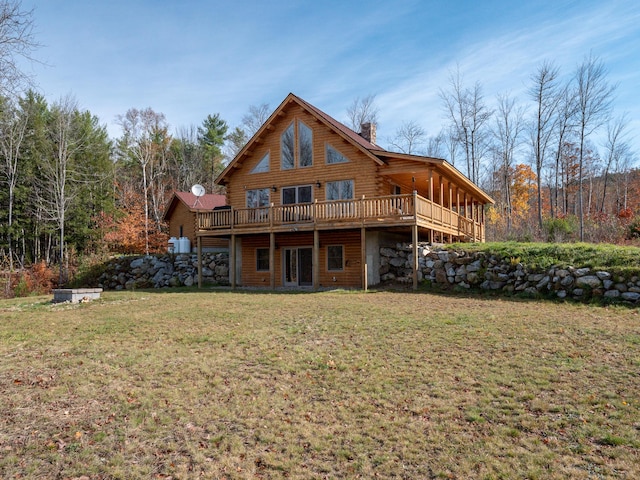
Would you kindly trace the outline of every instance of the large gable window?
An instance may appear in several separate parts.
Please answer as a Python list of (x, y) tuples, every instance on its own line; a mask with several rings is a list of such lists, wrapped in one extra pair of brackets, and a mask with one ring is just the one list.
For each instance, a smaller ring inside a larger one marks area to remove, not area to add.
[(299, 120), (298, 124), (299, 140), (298, 144), (299, 162), (299, 166), (302, 167), (312, 166), (313, 162), (313, 138), (311, 129)]
[(292, 122), (283, 133), (281, 137), (281, 169), (292, 169), (295, 167), (294, 152), (294, 125)]
[(308, 167), (313, 165), (313, 133), (312, 129), (302, 122), (298, 120), (297, 122), (292, 122), (284, 131), (281, 136), (280, 142), (281, 146), (281, 169), (286, 170), (290, 169)]
[(268, 172), (270, 169), (270, 155), (268, 151), (253, 169), (250, 173), (261, 173)]
[(350, 161), (337, 150), (330, 145), (326, 144), (326, 164), (344, 163)]

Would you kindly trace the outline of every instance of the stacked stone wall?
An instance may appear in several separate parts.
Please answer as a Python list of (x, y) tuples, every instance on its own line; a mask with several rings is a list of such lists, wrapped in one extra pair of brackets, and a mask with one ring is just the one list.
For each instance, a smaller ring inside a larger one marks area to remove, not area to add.
[[(534, 271), (520, 262), (491, 255), (486, 252), (472, 252), (434, 247), (422, 243), (418, 247), (418, 282), (426, 282), (441, 289), (477, 290), (534, 296), (547, 296), (585, 300), (595, 297), (636, 303), (640, 303), (640, 277), (627, 278), (604, 271), (595, 271), (589, 268), (571, 267), (552, 267), (543, 271)], [(116, 290), (142, 288), (156, 288), (197, 285), (197, 254), (183, 254), (117, 258), (108, 263), (98, 281), (98, 286), (106, 290)], [(411, 244), (398, 244), (380, 248), (380, 278), (383, 283), (413, 283), (413, 250)], [(229, 285), (229, 253), (203, 253), (203, 284)]]
[[(156, 288), (197, 285), (198, 279), (198, 262), (197, 255), (193, 253), (188, 254), (167, 254), (156, 256), (132, 257), (123, 257), (115, 259), (106, 264), (104, 273), (99, 277), (99, 287), (105, 289), (116, 290), (142, 288)], [(203, 283), (219, 285), (227, 285), (229, 281), (229, 257), (227, 253), (203, 253)]]
[[(455, 251), (422, 244), (418, 248), (418, 281), (426, 281), (441, 288), (466, 290), (473, 289), (487, 291), (511, 293), (521, 293), (531, 296), (541, 295), (580, 300), (587, 300), (594, 297), (601, 297), (609, 300), (617, 299), (634, 303), (640, 302), (640, 278), (636, 276), (626, 279), (606, 271), (595, 271), (589, 268), (566, 267), (568, 268), (552, 267), (543, 271), (533, 271), (521, 263), (508, 258), (502, 258), (482, 252)], [(381, 281), (386, 282), (412, 283), (413, 250), (411, 244), (397, 244), (395, 248), (387, 247), (380, 248), (381, 262)]]

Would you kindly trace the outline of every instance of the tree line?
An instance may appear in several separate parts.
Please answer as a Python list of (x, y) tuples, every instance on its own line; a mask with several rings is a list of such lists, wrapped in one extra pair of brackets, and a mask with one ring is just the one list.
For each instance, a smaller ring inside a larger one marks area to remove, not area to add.
[[(171, 130), (165, 115), (150, 108), (132, 108), (117, 117), (121, 136), (110, 140), (104, 124), (69, 95), (49, 103), (17, 68), (17, 57), (28, 57), (37, 45), (33, 38), (31, 12), (23, 12), (16, 1), (0, 0), (0, 72), (0, 267), (9, 272), (42, 261), (47, 265), (58, 265), (58, 283), (65, 284), (79, 256), (119, 253), (150, 253), (166, 249), (166, 229), (162, 221), (165, 205), (173, 191), (185, 191), (198, 182), (210, 192), (221, 192), (214, 179), (272, 113), (268, 104), (250, 106), (238, 126), (231, 128), (219, 113), (210, 114), (198, 124)], [(417, 121), (406, 121), (387, 142), (387, 149), (447, 159), (498, 201), (487, 213), (489, 236), (494, 239), (567, 239), (620, 241), (626, 231), (640, 235), (640, 220), (636, 221), (639, 205), (640, 174), (635, 167), (636, 153), (631, 149), (626, 115), (615, 116), (611, 108), (616, 86), (609, 83), (603, 62), (589, 55), (565, 80), (556, 64), (544, 62), (531, 74), (524, 102), (504, 93), (490, 104), (484, 97), (481, 83), (466, 86), (459, 71), (451, 73), (449, 84), (440, 89), (441, 106), (448, 120), (439, 134), (429, 137)], [(362, 122), (378, 122), (374, 95), (357, 98), (346, 108), (347, 124), (357, 132)]]
[(508, 94), (498, 94), (494, 102), (487, 102), (480, 81), (467, 87), (458, 69), (450, 75), (449, 84), (438, 93), (448, 122), (436, 136), (427, 136), (425, 130), (415, 121), (406, 121), (388, 141), (391, 148), (406, 153), (417, 153), (446, 159), (495, 197), (496, 205), (489, 213), (489, 234), (493, 239), (502, 240), (509, 238), (552, 239), (559, 229), (579, 240), (600, 241), (620, 241), (629, 225), (638, 209), (638, 172), (635, 166), (638, 153), (632, 150), (628, 116), (624, 113), (615, 115), (612, 106), (617, 86), (609, 82), (606, 68), (602, 60), (589, 54), (567, 77), (562, 77), (560, 68), (551, 61), (542, 62), (530, 76), (525, 99), (517, 99)]

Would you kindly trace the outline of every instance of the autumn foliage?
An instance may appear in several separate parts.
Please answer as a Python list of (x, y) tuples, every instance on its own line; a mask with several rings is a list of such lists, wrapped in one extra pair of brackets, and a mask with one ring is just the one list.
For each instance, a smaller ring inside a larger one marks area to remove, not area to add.
[[(142, 194), (132, 189), (125, 188), (121, 190), (122, 207), (114, 213), (101, 212), (94, 219), (97, 228), (101, 231), (100, 239), (100, 248), (103, 252), (127, 254), (145, 254), (145, 221)], [(161, 230), (162, 225), (150, 224), (149, 239), (149, 250), (153, 253), (161, 252), (166, 250), (168, 235)]]
[[(543, 225), (540, 229), (537, 218), (537, 177), (529, 165), (517, 164), (506, 176), (500, 173), (495, 178), (509, 178), (510, 183), (508, 189), (499, 183), (493, 193), (497, 203), (485, 211), (488, 240), (499, 241), (508, 240), (562, 242), (578, 241), (579, 224), (577, 208), (579, 193), (573, 159), (573, 149), (567, 146), (561, 187), (556, 190), (550, 187), (544, 188), (541, 192), (543, 219)], [(640, 198), (635, 193), (640, 187), (640, 174), (633, 169), (626, 177), (616, 177), (608, 179), (610, 193), (606, 195), (604, 179), (600, 177), (591, 178), (584, 186), (585, 222), (586, 240), (593, 242), (601, 242), (617, 244), (639, 243), (640, 239)], [(510, 192), (510, 208), (508, 208), (504, 192)]]
[(11, 290), (16, 297), (21, 297), (33, 294), (38, 295), (49, 294), (56, 285), (57, 273), (49, 266), (44, 261), (40, 261), (27, 268), (21, 270), (12, 275), (11, 280)]

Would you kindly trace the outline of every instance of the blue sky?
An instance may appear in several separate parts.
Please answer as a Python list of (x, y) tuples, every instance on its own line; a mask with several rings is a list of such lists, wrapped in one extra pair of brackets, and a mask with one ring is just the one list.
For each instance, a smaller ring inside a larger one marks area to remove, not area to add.
[(590, 52), (604, 60), (610, 81), (618, 84), (615, 113), (628, 112), (635, 151), (640, 151), (640, 4), (634, 0), (557, 0), (417, 1), (320, 1), (282, 0), (258, 1), (150, 0), (23, 1), (23, 8), (34, 8), (36, 39), (43, 45), (34, 55), (44, 63), (27, 66), (45, 97), (51, 102), (71, 92), (83, 108), (98, 116), (113, 138), (121, 134), (114, 118), (132, 108), (150, 107), (165, 114), (172, 128), (200, 124), (208, 114), (218, 113), (234, 128), (251, 105), (268, 103), (274, 110), (290, 91), (341, 121), (346, 121), (346, 108), (357, 97), (375, 93), (379, 111), (378, 140), (383, 145), (404, 121), (415, 121), (434, 136), (446, 122), (438, 91), (447, 87), (449, 74), (459, 66), (465, 86), (480, 81), (489, 106), (499, 93), (509, 93), (527, 104), (526, 91), (529, 78), (544, 59), (553, 60), (568, 77)]

